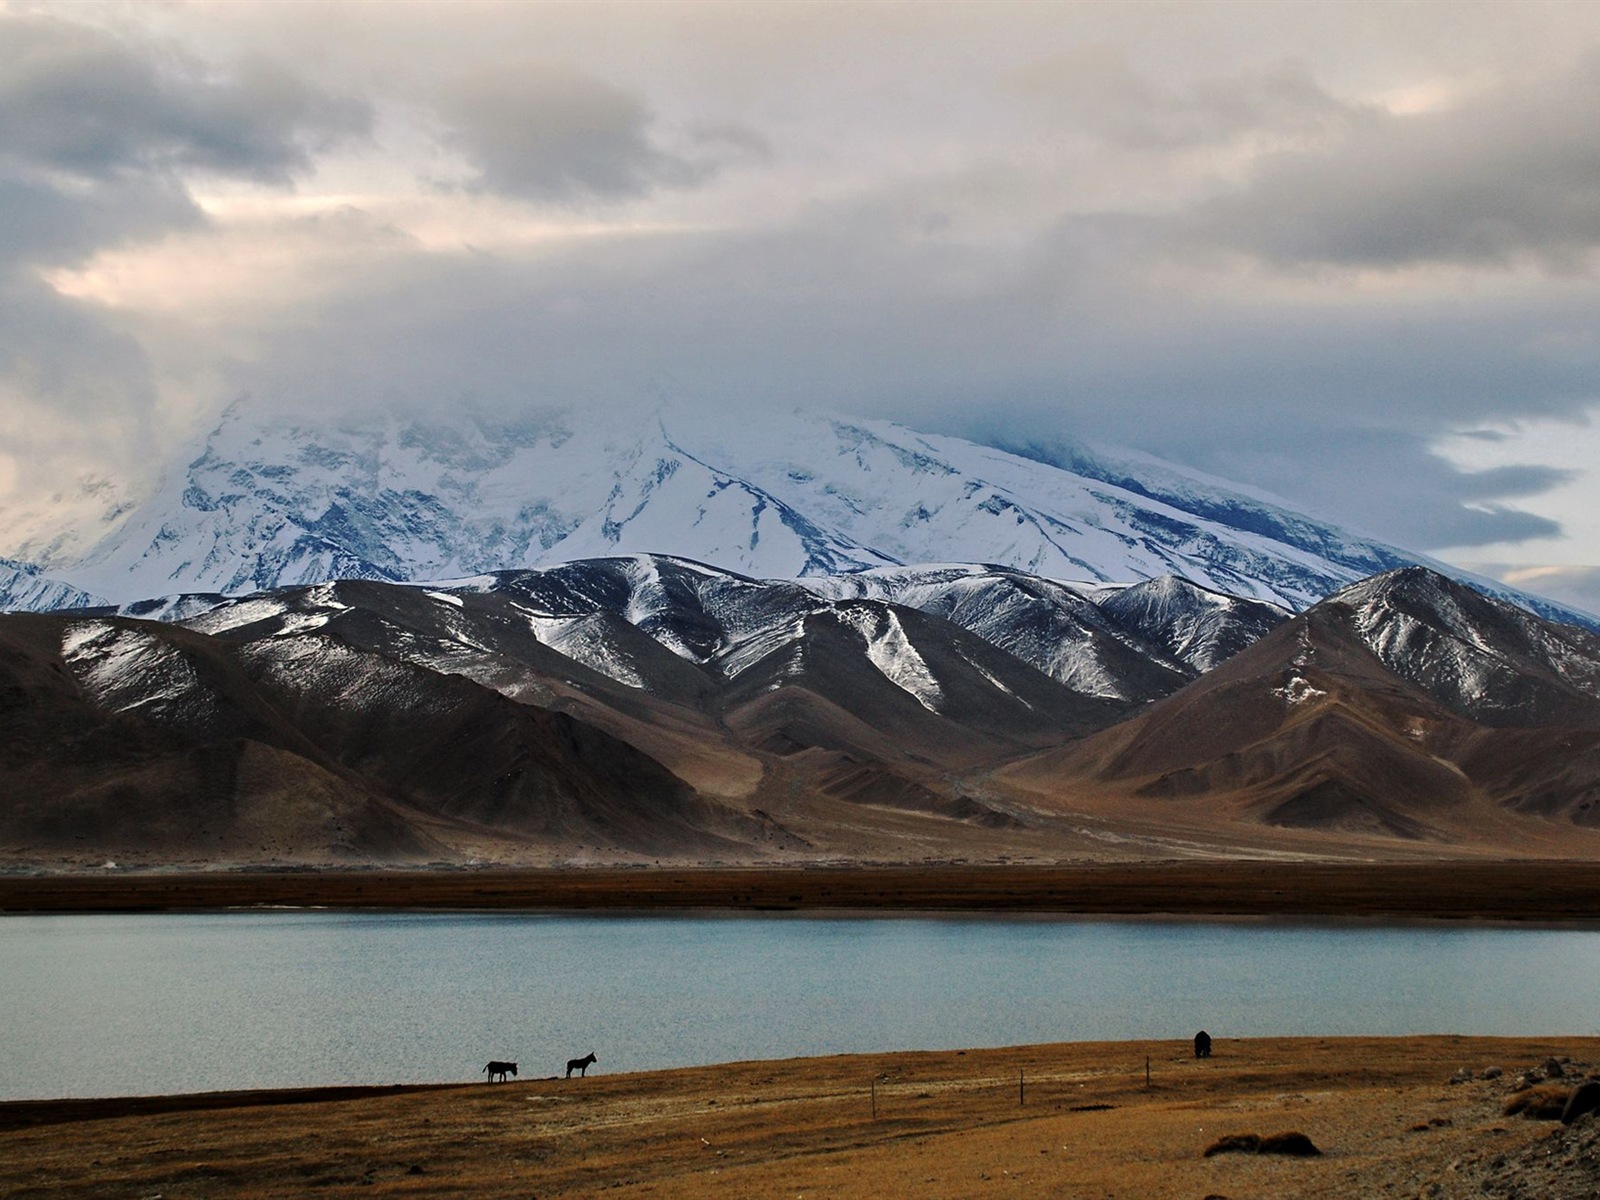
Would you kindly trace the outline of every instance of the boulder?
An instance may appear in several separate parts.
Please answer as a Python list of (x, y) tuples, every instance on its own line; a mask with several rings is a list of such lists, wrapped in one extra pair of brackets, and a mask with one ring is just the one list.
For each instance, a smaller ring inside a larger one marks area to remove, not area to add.
[(1314, 1144), (1308, 1136), (1299, 1131), (1287, 1131), (1262, 1138), (1258, 1148), (1258, 1153), (1305, 1157), (1320, 1156), (1322, 1152)]
[(1600, 1081), (1590, 1080), (1581, 1084), (1571, 1092), (1560, 1115), (1560, 1119), (1564, 1125), (1571, 1125), (1586, 1114), (1600, 1110)]

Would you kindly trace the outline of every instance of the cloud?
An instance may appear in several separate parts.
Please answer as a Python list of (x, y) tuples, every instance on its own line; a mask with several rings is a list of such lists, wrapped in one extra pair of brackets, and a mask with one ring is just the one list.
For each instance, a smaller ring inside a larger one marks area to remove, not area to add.
[(0, 16), (0, 157), (16, 166), (40, 168), (102, 181), (122, 174), (203, 170), (280, 184), (309, 167), (313, 148), (369, 131), (371, 114), (364, 102), (312, 89), (287, 71), (262, 60), (245, 62), (229, 78), (216, 78), (199, 63), (159, 45), (126, 41), (100, 30), (49, 16)]
[(312, 87), (280, 67), (254, 60), (225, 71), (140, 34), (120, 34), (48, 15), (0, 10), (0, 309), (0, 470), (12, 495), (54, 491), (89, 464), (136, 473), (155, 453), (170, 417), (136, 318), (59, 291), (48, 282), (55, 271), (77, 267), (108, 249), (141, 245), (204, 228), (208, 220), (191, 191), (196, 176), (282, 187), (311, 168), (318, 150), (367, 132), (371, 112), (365, 103)]
[(1522, 565), (1493, 562), (1463, 562), (1462, 566), (1471, 571), (1497, 579), (1512, 586), (1594, 613), (1600, 613), (1600, 567), (1589, 565)]
[(1222, 143), (1243, 137), (1300, 140), (1317, 139), (1368, 118), (1366, 108), (1339, 101), (1319, 84), (1305, 65), (1291, 62), (1220, 77), (1204, 78), (1179, 88), (1159, 85), (1136, 70), (1123, 47), (1102, 44), (1083, 46), (1030, 64), (1010, 76), (1012, 87), (1061, 124), (1130, 149), (1168, 151)]
[(1180, 224), (1195, 243), (1236, 249), (1277, 265), (1317, 264), (1390, 270), (1425, 264), (1504, 268), (1529, 259), (1556, 275), (1585, 270), (1600, 239), (1600, 140), (1593, 135), (1600, 120), (1600, 55), (1590, 53), (1570, 68), (1545, 76), (1509, 80), (1446, 110), (1376, 116), (1352, 123), (1333, 143), (1277, 153), (1259, 163), (1248, 185), (1198, 206)]
[[(3, 376), (37, 429), (124, 406), (128, 427), (251, 392), (262, 403), (313, 408), (630, 404), (657, 395), (753, 421), (771, 406), (814, 405), (994, 440), (1086, 438), (1127, 444), (1277, 492), (1309, 510), (1421, 549), (1560, 537), (1556, 518), (1520, 507), (1575, 480), (1512, 447), (1493, 471), (1467, 471), (1434, 452), (1442, 435), (1540, 414), (1569, 418), (1600, 401), (1600, 289), (1584, 271), (1597, 235), (1596, 65), (1570, 58), (1600, 30), (1579, 8), (1516, 18), (1473, 7), (1439, 20), (1386, 8), (1352, 24), (1345, 6), (1283, 5), (1242, 20), (1231, 5), (922, 5), (647, 5), (623, 23), (597, 5), (241, 5), (192, 9), (180, 3), (96, 28), (50, 17), (6, 17), (0, 52), (0, 280), (30, 316), (29, 350), (46, 374)], [(74, 384), (74, 336), (89, 351)], [(136, 33), (143, 21), (184, 43)]]
[(639, 95), (561, 65), (509, 64), (464, 75), (440, 92), (435, 106), (448, 127), (447, 138), (475, 168), (477, 186), (536, 201), (632, 198), (647, 195), (659, 187), (689, 187), (706, 181), (731, 160), (766, 154), (765, 140), (753, 131), (733, 124), (703, 125), (689, 131), (683, 149), (665, 149), (653, 128), (654, 118)]

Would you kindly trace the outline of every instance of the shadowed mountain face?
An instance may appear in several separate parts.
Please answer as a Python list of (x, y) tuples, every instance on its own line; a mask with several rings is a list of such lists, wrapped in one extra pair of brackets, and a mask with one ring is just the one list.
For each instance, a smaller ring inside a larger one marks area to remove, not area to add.
[(644, 853), (713, 852), (762, 833), (749, 819), (709, 802), (638, 750), (572, 717), (517, 703), (462, 677), (427, 671), (315, 633), (235, 645), (173, 626), (126, 620), (16, 615), (0, 618), (0, 698), (6, 729), (0, 767), (7, 804), (0, 814), (0, 844), (37, 858), (80, 852), (163, 860), (410, 861), (460, 857), (517, 843), (618, 848)]
[[(262, 642), (313, 629), (428, 669), (464, 674), (511, 697), (570, 710), (645, 748), (698, 784), (718, 789), (691, 759), (720, 743), (724, 758), (744, 758), (758, 778), (776, 757), (823, 749), (948, 792), (955, 773), (1101, 729), (1200, 674), (1172, 624), (1220, 629), (1239, 642), (1286, 617), (1272, 606), (1234, 600), (1187, 585), (1173, 591), (1159, 620), (1137, 605), (1125, 618), (1106, 613), (1098, 604), (1122, 594), (1115, 589), (1075, 589), (991, 567), (904, 569), (818, 583), (764, 582), (673, 558), (636, 556), (573, 563), (538, 572), (506, 572), (447, 587), (423, 589), (356, 581), (285, 591), (223, 605), (187, 624), (232, 641)], [(693, 730), (693, 755), (667, 735)]]
[(1135, 798), (1271, 826), (1438, 842), (1516, 843), (1514, 813), (1553, 818), (1551, 847), (1559, 850), (1561, 827), (1600, 826), (1600, 640), (1586, 630), (1549, 623), (1423, 569), (1405, 569), (1356, 584), (1281, 626), (1221, 666), (1128, 721), (1081, 742), (1016, 765), (1006, 773), (1011, 782), (1046, 793), (1070, 780)]

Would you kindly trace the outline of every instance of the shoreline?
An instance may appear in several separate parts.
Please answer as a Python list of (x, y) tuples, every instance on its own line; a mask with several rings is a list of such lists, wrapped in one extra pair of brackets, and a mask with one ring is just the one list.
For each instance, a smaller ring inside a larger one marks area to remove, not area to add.
[(1361, 863), (1185, 860), (1166, 862), (1036, 865), (904, 865), (743, 867), (306, 869), (0, 875), (0, 914), (212, 911), (242, 908), (458, 910), (462, 911), (816, 913), (836, 915), (888, 913), (1201, 917), (1407, 918), (1582, 924), (1600, 919), (1600, 863), (1578, 860), (1441, 861)]
[[(1071, 1042), (947, 1051), (904, 1051), (730, 1063), (589, 1077), (218, 1093), (0, 1103), (0, 1193), (28, 1197), (73, 1193), (134, 1200), (156, 1194), (261, 1197), (307, 1194), (418, 1195), (663, 1198), (739, 1195), (754, 1200), (789, 1200), (797, 1195), (876, 1200), (885, 1195), (987, 1198), (1003, 1183), (1050, 1195), (1138, 1195), (1150, 1200), (1190, 1200), (1199, 1195), (1364, 1200), (1379, 1194), (1443, 1197), (1498, 1195), (1501, 1180), (1526, 1181), (1545, 1200), (1593, 1197), (1600, 1182), (1600, 1159), (1591, 1152), (1600, 1125), (1571, 1127), (1506, 1112), (1521, 1075), (1555, 1059), (1565, 1064), (1564, 1089), (1600, 1069), (1600, 1037), (1406, 1037), (1213, 1038), (1213, 1057), (1197, 1061), (1187, 1040)], [(1205, 1153), (1227, 1135), (1272, 1135), (1302, 1132), (1320, 1153), (1310, 1158)]]
[[(479, 1094), (485, 1088), (545, 1088), (573, 1084), (559, 1076), (524, 1075), (495, 1085), (481, 1079), (357, 1084), (316, 1084), (187, 1092), (0, 1100), (0, 1133), (46, 1125), (234, 1109), (255, 1109), (305, 1105), (334, 1105), (397, 1097), (422, 1097), (434, 1093)], [(1168, 1039), (1129, 1038), (988, 1046), (862, 1051), (768, 1059), (732, 1060), (614, 1072), (592, 1078), (609, 1086), (629, 1086), (636, 1082), (711, 1077), (721, 1072), (824, 1066), (834, 1071), (851, 1063), (877, 1064), (902, 1060), (944, 1060), (969, 1057), (978, 1062), (1048, 1054), (1058, 1056), (1122, 1054), (1131, 1063), (1154, 1050), (1171, 1062), (1186, 1062), (1190, 1043)], [(1374, 1035), (1358, 1034), (1215, 1037), (1216, 1058), (1233, 1058), (1256, 1047), (1311, 1047), (1337, 1058), (1356, 1048), (1405, 1048), (1450, 1046), (1481, 1055), (1499, 1049), (1513, 1054), (1532, 1045), (1581, 1049), (1600, 1064), (1600, 1034), (1498, 1035), (1419, 1033)]]

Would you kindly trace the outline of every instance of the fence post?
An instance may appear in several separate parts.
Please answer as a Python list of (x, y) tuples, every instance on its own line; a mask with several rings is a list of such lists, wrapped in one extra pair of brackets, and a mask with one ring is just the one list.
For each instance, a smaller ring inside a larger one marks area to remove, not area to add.
[(873, 1119), (876, 1120), (876, 1076), (874, 1076), (871, 1082), (871, 1114)]
[(1025, 1106), (1025, 1070), (1019, 1070), (1019, 1107)]

